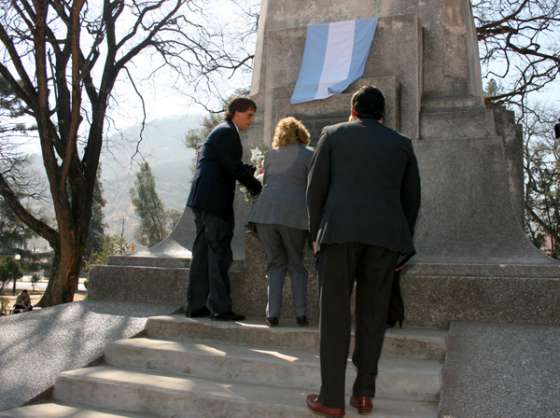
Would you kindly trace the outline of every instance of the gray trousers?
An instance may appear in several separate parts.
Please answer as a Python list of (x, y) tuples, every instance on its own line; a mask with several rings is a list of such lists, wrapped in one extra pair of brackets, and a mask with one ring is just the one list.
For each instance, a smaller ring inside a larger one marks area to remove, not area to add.
[(268, 301), (266, 312), (268, 318), (280, 316), (282, 302), (283, 288), (285, 276), (289, 272), (290, 276), (296, 316), (306, 316), (308, 274), (304, 266), (303, 257), (303, 252), (308, 234), (307, 231), (280, 225), (264, 224), (258, 223), (257, 232), (264, 249), (267, 261), (267, 270), (266, 275), (267, 283)]

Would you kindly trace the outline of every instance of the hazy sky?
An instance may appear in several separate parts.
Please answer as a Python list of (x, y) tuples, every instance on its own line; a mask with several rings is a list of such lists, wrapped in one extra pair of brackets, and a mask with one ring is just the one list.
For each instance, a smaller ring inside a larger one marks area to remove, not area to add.
[[(186, 83), (171, 70), (160, 70), (155, 77), (147, 79), (147, 75), (160, 64), (160, 60), (148, 53), (135, 62), (135, 71), (143, 81), (138, 84), (146, 103), (146, 108), (149, 120), (178, 115), (182, 115), (194, 112), (205, 113), (203, 108), (193, 103), (189, 96), (197, 96), (197, 91), (190, 85)], [(248, 19), (245, 10), (259, 10), (259, 0), (213, 0), (206, 6), (204, 11), (205, 15), (204, 24), (208, 29), (217, 31), (222, 30), (226, 35), (246, 30)], [(114, 95), (118, 106), (114, 106), (113, 118), (121, 125), (132, 125), (140, 122), (142, 118), (142, 113), (140, 101), (132, 91), (128, 82), (124, 80), (117, 84)], [(225, 80), (220, 81), (225, 97), (238, 88), (250, 85), (251, 77), (246, 71), (237, 73), (230, 79), (228, 73)], [(237, 45), (254, 53), (256, 35), (245, 39), (242, 45)]]
[[(194, 112), (205, 113), (204, 109), (192, 103), (188, 95), (194, 93), (190, 86), (178, 79), (170, 72), (166, 73), (162, 72), (155, 78), (142, 83), (142, 90), (146, 101), (149, 120), (176, 115), (182, 115)], [(209, 21), (215, 28), (224, 27), (226, 32), (235, 32), (243, 29), (243, 25), (247, 24), (246, 16), (242, 13), (242, 8), (259, 11), (260, 0), (215, 0), (211, 2), (212, 6), (205, 11), (209, 17)], [(122, 124), (131, 124), (138, 123), (141, 119), (141, 109), (135, 96), (130, 94), (130, 88), (127, 84), (116, 90), (119, 106), (115, 109), (114, 118)], [(531, 96), (531, 100), (545, 103), (560, 109), (560, 79), (554, 83), (549, 84), (543, 91)], [(221, 82), (223, 92), (225, 97), (237, 88), (249, 86), (251, 79), (250, 74), (237, 74), (230, 79), (226, 79)], [(245, 40), (245, 48), (254, 52), (256, 35)], [(144, 57), (140, 63), (147, 68), (151, 68), (149, 57)]]
[[(149, 53), (137, 58), (131, 69), (139, 80), (137, 84), (143, 95), (146, 105), (147, 119), (151, 120), (197, 113), (201, 114), (205, 113), (203, 108), (193, 103), (189, 95), (197, 95), (196, 91), (170, 70), (160, 70), (155, 77), (148, 77), (149, 73), (161, 63)], [(239, 32), (248, 22), (243, 10), (249, 8), (254, 11), (259, 9), (260, 0), (212, 0), (205, 10), (207, 27), (216, 29), (221, 28), (227, 33)], [(113, 90), (114, 99), (111, 103), (111, 111), (108, 116), (115, 122), (108, 125), (108, 135), (114, 134), (115, 128), (123, 129), (139, 123), (142, 119), (141, 102), (133, 91), (127, 80), (122, 77)], [(244, 73), (239, 73), (232, 77), (221, 81), (221, 89), (225, 97), (237, 88), (250, 86), (250, 74)], [(533, 99), (553, 105), (560, 109), (560, 81), (551, 85), (543, 92), (533, 96)], [(248, 50), (254, 51), (256, 36), (246, 38), (243, 47)], [(38, 152), (38, 141), (32, 141), (25, 147), (26, 151)]]

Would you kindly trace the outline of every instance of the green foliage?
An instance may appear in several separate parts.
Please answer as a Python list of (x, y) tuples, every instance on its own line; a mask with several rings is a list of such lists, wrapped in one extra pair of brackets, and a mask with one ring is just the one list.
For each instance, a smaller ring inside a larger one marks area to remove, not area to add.
[(0, 258), (0, 292), (8, 282), (12, 280), (21, 278), (23, 275), (19, 262), (15, 260), (13, 256), (5, 256)]
[(167, 229), (168, 233), (170, 233), (178, 223), (182, 215), (182, 212), (178, 210), (171, 208), (173, 209), (168, 209), (166, 212), (167, 225)]
[[(185, 147), (195, 150), (195, 155), (197, 155), (209, 134), (217, 125), (223, 121), (223, 114), (219, 113), (210, 113), (203, 118), (200, 128), (192, 129), (187, 132), (185, 139)], [(196, 162), (197, 164), (196, 157), (193, 161), (191, 168), (192, 172), (194, 173), (196, 169)]]
[(0, 316), (4, 316), (9, 314), (9, 312), (10, 304), (8, 299), (2, 298), (0, 296)]
[(12, 253), (17, 249), (24, 249), (27, 245), (27, 241), (35, 235), (24, 223), (19, 220), (11, 209), (7, 205), (4, 199), (0, 195), (0, 251), (7, 253)]
[(106, 204), (106, 202), (103, 197), (103, 188), (101, 180), (101, 169), (99, 168), (93, 194), (92, 213), (90, 223), (88, 236), (85, 247), (83, 259), (88, 259), (92, 253), (101, 251), (104, 243), (105, 229), (105, 225), (103, 221), (103, 209)]
[[(219, 124), (224, 121), (224, 112), (209, 112), (203, 119), (200, 127), (196, 129), (192, 129), (187, 132), (185, 139), (185, 145), (186, 147), (194, 150), (196, 154), (197, 154), (211, 131)], [(248, 95), (250, 90), (247, 88), (240, 88), (235, 91), (234, 94), (225, 99), (222, 104), (224, 109), (226, 109), (229, 102), (234, 98), (238, 96), (244, 96)], [(192, 168), (193, 174), (196, 169), (196, 158), (193, 162)]]
[[(0, 253), (12, 254), (27, 247), (27, 241), (37, 235), (20, 220), (9, 206), (5, 198), (0, 194)], [(16, 195), (20, 200), (37, 194), (36, 190), (29, 190), (36, 187), (32, 182), (25, 178), (23, 172), (29, 164), (28, 159), (20, 156), (11, 156), (5, 159), (3, 157), (0, 143), (0, 171), (6, 178), (10, 180), (10, 185)]]
[(223, 113), (210, 113), (203, 118), (200, 128), (192, 129), (187, 132), (185, 139), (185, 144), (187, 148), (191, 148), (198, 152), (198, 151), (206, 139), (208, 135), (212, 130), (216, 126), (224, 120)]
[(103, 265), (107, 264), (108, 258), (109, 256), (114, 255), (122, 256), (131, 254), (131, 245), (121, 236), (111, 235), (104, 236), (100, 250), (93, 252), (85, 263), (84, 271), (90, 271), (93, 265)]
[(167, 235), (167, 218), (164, 206), (156, 191), (155, 180), (148, 162), (141, 163), (139, 172), (136, 175), (135, 185), (130, 191), (131, 198), (137, 215), (140, 219), (140, 225), (136, 232), (136, 237), (141, 244), (147, 246), (151, 246), (163, 240)]
[(502, 86), (496, 81), (497, 80), (493, 78), (488, 81), (484, 90), (484, 96), (487, 97), (492, 97), (496, 96), (502, 92), (503, 90)]

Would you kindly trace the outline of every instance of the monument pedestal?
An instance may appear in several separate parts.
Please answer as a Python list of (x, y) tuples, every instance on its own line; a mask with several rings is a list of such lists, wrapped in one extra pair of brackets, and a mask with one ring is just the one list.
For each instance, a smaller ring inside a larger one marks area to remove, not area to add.
[[(418, 158), (422, 184), (422, 203), (415, 236), (417, 254), (401, 280), (409, 325), (446, 327), (451, 320), (466, 320), (559, 325), (560, 315), (556, 300), (560, 294), (560, 263), (543, 255), (530, 243), (522, 227), (523, 207), (522, 137), (510, 112), (484, 106), (478, 49), (471, 9), (468, 0), (373, 0), (335, 4), (326, 0), (308, 0), (302, 9), (300, 0), (262, 1), (252, 92), (259, 108), (255, 125), (244, 142), (246, 154), (254, 146), (269, 147), (277, 120), (292, 114), (305, 122), (316, 141), (323, 126), (344, 121), (349, 117), (351, 94), (363, 84), (377, 84), (387, 95), (386, 125), (411, 137)], [(362, 79), (356, 82), (343, 94), (323, 100), (295, 105), (289, 104), (303, 53), (307, 24), (370, 17), (375, 15), (380, 17), (374, 44)], [(236, 232), (233, 246), (236, 258), (244, 260), (243, 268), (237, 269), (232, 284), (233, 307), (246, 314), (265, 317), (266, 296), (264, 255), (256, 238), (246, 237), (244, 229), (250, 205), (238, 197), (236, 204)], [(122, 260), (112, 259), (113, 263), (187, 268), (188, 250), (194, 238), (193, 223), (188, 209), (172, 235), (145, 254)], [(318, 290), (312, 258), (308, 255), (309, 285), (309, 316), (313, 321), (318, 319)], [(287, 283), (284, 300), (283, 316), (293, 315), (290, 289)]]

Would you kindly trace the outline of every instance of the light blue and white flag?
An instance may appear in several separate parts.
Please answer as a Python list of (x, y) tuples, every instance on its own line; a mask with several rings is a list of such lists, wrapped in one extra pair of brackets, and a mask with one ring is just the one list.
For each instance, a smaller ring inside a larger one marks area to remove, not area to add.
[(303, 58), (298, 79), (291, 100), (292, 104), (301, 103), (326, 98), (343, 91), (352, 83), (363, 75), (365, 67), (374, 38), (378, 21), (377, 17), (372, 18), (310, 25), (308, 29)]

